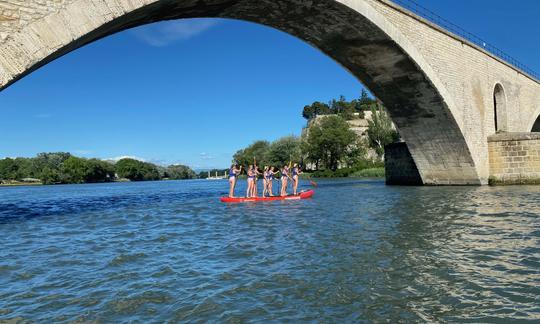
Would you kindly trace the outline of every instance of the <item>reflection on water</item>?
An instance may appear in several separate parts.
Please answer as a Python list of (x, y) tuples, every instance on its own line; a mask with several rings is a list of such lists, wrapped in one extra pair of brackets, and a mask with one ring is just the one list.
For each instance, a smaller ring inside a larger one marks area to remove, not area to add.
[(540, 187), (388, 187), (377, 181), (322, 180), (312, 200), (227, 205), (217, 202), (227, 189), (225, 182), (200, 181), (114, 184), (0, 189), (0, 319), (67, 322), (75, 321), (122, 322), (173, 321), (341, 321), (450, 321), (489, 322), (513, 319), (540, 320)]

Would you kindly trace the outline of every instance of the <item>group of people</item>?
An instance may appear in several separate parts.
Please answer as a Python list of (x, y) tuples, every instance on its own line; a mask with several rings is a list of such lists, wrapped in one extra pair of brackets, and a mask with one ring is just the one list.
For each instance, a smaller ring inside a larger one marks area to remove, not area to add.
[[(278, 170), (270, 166), (265, 166), (263, 172), (260, 172), (257, 165), (249, 165), (246, 171), (247, 175), (247, 185), (246, 198), (253, 198), (258, 197), (258, 179), (262, 174), (263, 184), (263, 188), (262, 197), (273, 197), (273, 180), (278, 179), (281, 181), (280, 196), (288, 196), (287, 187), (290, 179), (292, 183), (293, 189), (293, 195), (297, 195), (298, 184), (301, 171), (298, 165), (296, 163), (291, 167), (287, 165)], [(234, 198), (235, 187), (239, 176), (242, 172), (242, 166), (239, 167), (234, 163), (229, 170), (229, 182), (230, 186), (229, 193), (229, 198)], [(281, 174), (279, 178), (275, 178), (277, 174)]]

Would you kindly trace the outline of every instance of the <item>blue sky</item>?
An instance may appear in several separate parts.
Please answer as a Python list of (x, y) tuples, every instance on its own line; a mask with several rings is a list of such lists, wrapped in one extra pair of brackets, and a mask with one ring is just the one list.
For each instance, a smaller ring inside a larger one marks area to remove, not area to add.
[[(196, 168), (224, 167), (229, 163), (234, 152), (257, 139), (271, 140), (290, 134), (299, 134), (305, 122), (301, 116), (303, 106), (316, 100), (327, 101), (342, 94), (351, 99), (359, 95), (362, 85), (340, 66), (310, 46), (291, 36), (269, 28), (241, 21), (198, 19), (153, 24), (122, 32), (79, 49), (47, 65), (0, 93), (0, 112), (2, 117), (0, 156), (31, 156), (44, 151), (69, 151), (79, 156), (105, 158), (134, 156), (158, 163), (184, 163)], [(418, 2), (504, 50), (535, 70), (540, 71), (540, 44), (538, 40), (540, 1), (522, 0), (515, 2), (486, 0), (464, 1), (425, 0)]]

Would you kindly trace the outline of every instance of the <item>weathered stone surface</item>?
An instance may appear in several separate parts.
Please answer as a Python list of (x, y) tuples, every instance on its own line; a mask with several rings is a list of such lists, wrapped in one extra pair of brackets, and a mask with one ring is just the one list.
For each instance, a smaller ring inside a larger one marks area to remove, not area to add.
[(490, 183), (497, 184), (540, 184), (540, 133), (503, 133), (494, 135), (488, 137), (488, 145), (490, 164)]
[(406, 143), (402, 142), (394, 143), (385, 146), (385, 162), (386, 184), (391, 185), (422, 185), (423, 183), (422, 179), (414, 161), (407, 147)]
[(489, 169), (487, 136), (495, 133), (494, 89), (498, 83), (503, 90), (499, 98), (497, 114), (501, 130), (529, 132), (540, 112), (540, 83), (479, 48), (431, 24), (387, 0), (108, 0), (7, 0), (0, 3), (0, 88), (4, 88), (41, 66), (83, 45), (124, 29), (159, 20), (195, 17), (220, 17), (246, 20), (270, 26), (291, 34), (315, 46), (341, 64), (367, 86), (387, 107), (402, 137), (407, 143), (423, 182), (427, 184), (487, 184)]

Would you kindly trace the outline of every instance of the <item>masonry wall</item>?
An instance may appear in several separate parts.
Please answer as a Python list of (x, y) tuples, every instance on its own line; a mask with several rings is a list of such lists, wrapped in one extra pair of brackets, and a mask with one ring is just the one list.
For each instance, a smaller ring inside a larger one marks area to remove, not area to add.
[(489, 171), (487, 137), (495, 134), (493, 93), (497, 83), (502, 85), (506, 99), (506, 111), (498, 111), (497, 115), (503, 115), (505, 120), (499, 125), (501, 129), (510, 132), (530, 132), (533, 123), (540, 112), (540, 84), (482, 49), (448, 33), (435, 25), (399, 7), (389, 0), (365, 0), (374, 8), (381, 13), (407, 37), (433, 68), (451, 96), (457, 109), (452, 110), (452, 114), (463, 132), (475, 161), (480, 178), (487, 180)]
[(502, 133), (493, 135), (488, 138), (488, 144), (490, 167), (490, 184), (540, 184), (540, 133)]
[(396, 143), (390, 144), (385, 147), (385, 161), (386, 183), (389, 185), (422, 185), (423, 183), (418, 170), (405, 142), (400, 142)]

